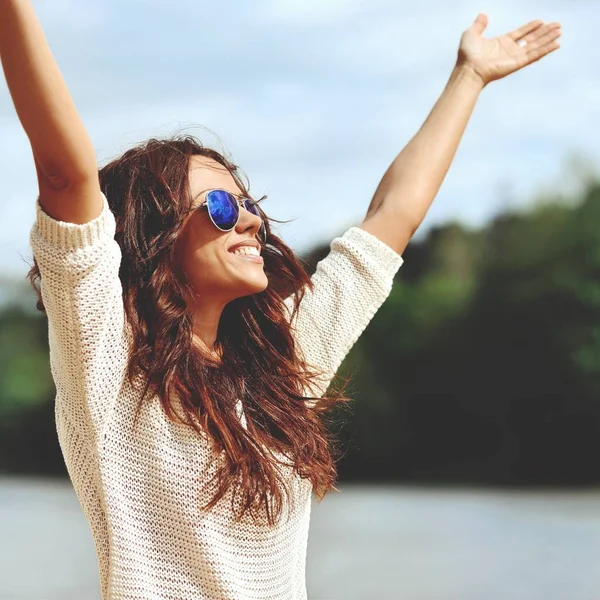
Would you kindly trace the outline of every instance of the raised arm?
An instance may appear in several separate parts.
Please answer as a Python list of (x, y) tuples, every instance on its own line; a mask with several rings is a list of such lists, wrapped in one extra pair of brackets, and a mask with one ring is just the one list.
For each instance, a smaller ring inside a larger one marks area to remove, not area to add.
[(19, 118), (31, 143), (39, 182), (40, 196), (36, 206), (36, 217), (30, 235), (30, 243), (41, 278), (41, 294), (47, 316), (51, 371), (56, 385), (56, 425), (68, 469), (81, 468), (92, 474), (97, 468), (93, 463), (96, 454), (87, 450), (91, 441), (100, 445), (124, 381), (131, 343), (127, 328), (119, 272), (122, 255), (115, 238), (116, 220), (100, 188), (94, 150), (32, 8), (28, 0), (0, 0), (0, 58)]
[(71, 223), (85, 223), (99, 216), (103, 205), (99, 187), (97, 167), (94, 149), (59, 69), (52, 54), (32, 6), (28, 0), (0, 0), (0, 58), (13, 102), (22, 125), (30, 141), (36, 166), (40, 195), (40, 204), (46, 213), (55, 219)]
[(536, 61), (559, 47), (557, 39), (561, 34), (559, 22), (546, 24), (539, 20), (530, 22), (510, 33), (491, 39), (484, 38), (482, 34), (487, 24), (487, 17), (481, 13), (472, 25), (462, 35), (456, 65), (443, 92), (421, 128), (396, 158), (384, 175), (376, 191), (361, 228), (369, 232), (401, 254), (423, 219), (438, 191), (449, 168), (481, 90), (491, 81), (499, 79)]

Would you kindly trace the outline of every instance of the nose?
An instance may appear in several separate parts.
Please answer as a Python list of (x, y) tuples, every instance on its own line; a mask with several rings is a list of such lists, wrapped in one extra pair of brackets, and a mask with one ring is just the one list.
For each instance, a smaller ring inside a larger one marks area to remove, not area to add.
[(259, 231), (263, 222), (261, 217), (252, 213), (246, 209), (242, 201), (240, 204), (240, 213), (236, 229), (238, 233), (243, 233), (250, 230), (255, 236)]

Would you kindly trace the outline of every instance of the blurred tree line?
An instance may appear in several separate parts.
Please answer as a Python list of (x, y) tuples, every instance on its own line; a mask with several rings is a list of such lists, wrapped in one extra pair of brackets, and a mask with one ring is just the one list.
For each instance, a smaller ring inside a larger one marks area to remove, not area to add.
[[(453, 223), (431, 230), (423, 240), (410, 242), (389, 298), (380, 309), (342, 365), (339, 375), (352, 377), (346, 393), (355, 399), (348, 409), (335, 411), (333, 428), (342, 442), (343, 456), (339, 463), (340, 480), (436, 482), (515, 485), (524, 484), (579, 484), (600, 483), (600, 337), (600, 183), (593, 180), (579, 198), (549, 199), (526, 212), (504, 212), (481, 230), (470, 230)], [(66, 474), (55, 431), (54, 414), (54, 389), (49, 370), (46, 319), (34, 310), (33, 292), (22, 292), (19, 301), (4, 302), (0, 317), (0, 473)], [(329, 250), (329, 242), (303, 257), (311, 272)]]

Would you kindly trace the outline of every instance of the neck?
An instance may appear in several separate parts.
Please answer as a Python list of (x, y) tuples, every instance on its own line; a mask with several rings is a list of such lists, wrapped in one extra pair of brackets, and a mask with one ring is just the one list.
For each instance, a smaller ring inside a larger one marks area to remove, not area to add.
[(224, 308), (224, 304), (218, 304), (214, 303), (208, 304), (200, 304), (196, 303), (193, 310), (193, 338), (194, 342), (201, 350), (214, 357), (219, 357), (219, 353), (215, 345), (220, 318)]

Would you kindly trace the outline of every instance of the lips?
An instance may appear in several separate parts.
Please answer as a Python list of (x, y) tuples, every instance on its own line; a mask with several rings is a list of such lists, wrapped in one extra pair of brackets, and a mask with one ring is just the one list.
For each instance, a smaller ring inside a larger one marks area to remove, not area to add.
[(264, 259), (260, 256), (254, 255), (250, 255), (236, 254), (235, 256), (243, 260), (244, 260), (257, 263), (262, 264), (264, 263)]

